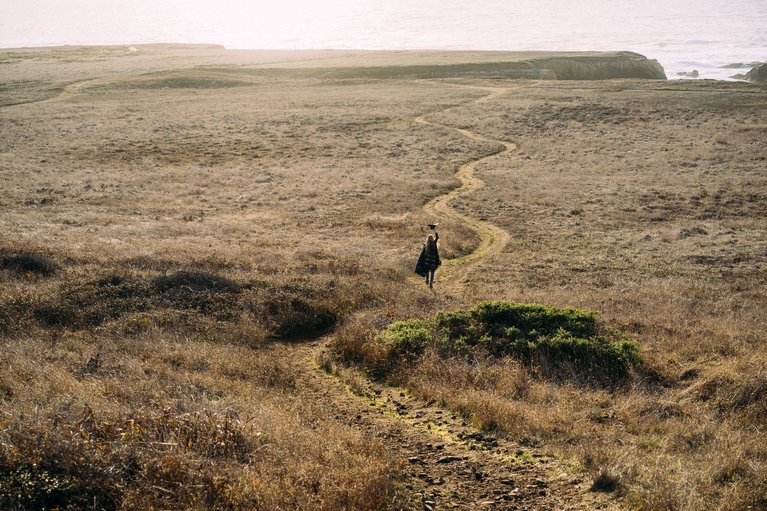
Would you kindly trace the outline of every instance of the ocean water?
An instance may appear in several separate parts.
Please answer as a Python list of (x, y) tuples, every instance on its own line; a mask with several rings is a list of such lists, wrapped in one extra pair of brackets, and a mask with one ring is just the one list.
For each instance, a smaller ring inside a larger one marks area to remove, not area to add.
[(193, 43), (215, 43), (238, 49), (331, 49), (558, 50), (631, 50), (659, 60), (670, 78), (678, 78), (677, 73), (697, 70), (701, 78), (725, 79), (750, 67), (725, 68), (721, 66), (767, 61), (767, 0), (338, 0), (66, 0), (0, 0), (0, 48), (78, 44), (130, 44), (164, 42)]

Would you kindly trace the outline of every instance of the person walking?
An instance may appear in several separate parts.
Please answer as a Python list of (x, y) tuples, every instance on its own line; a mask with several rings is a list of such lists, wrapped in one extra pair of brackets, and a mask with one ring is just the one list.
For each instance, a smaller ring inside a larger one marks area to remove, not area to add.
[[(441, 265), (438, 249), (439, 234), (435, 231), (433, 235), (429, 234), (424, 244), (416, 266), (415, 273), (425, 278), (427, 284), (429, 288), (433, 288), (434, 277), (436, 269)], [(433, 229), (437, 226), (433, 224), (429, 226)]]

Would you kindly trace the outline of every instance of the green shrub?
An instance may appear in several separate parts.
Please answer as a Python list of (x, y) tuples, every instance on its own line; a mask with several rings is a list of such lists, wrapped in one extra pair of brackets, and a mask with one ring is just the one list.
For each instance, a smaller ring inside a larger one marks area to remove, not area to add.
[(610, 381), (620, 380), (628, 376), (630, 368), (641, 363), (641, 359), (638, 345), (634, 342), (626, 340), (615, 340), (602, 336), (596, 336), (585, 338), (574, 337), (569, 335), (556, 335), (551, 337), (540, 337), (538, 343), (528, 343), (531, 349), (527, 359), (540, 358), (555, 371), (553, 377), (558, 373), (562, 373), (564, 369), (570, 369), (577, 374), (592, 379), (600, 379)]
[(594, 335), (596, 330), (596, 322), (595, 313), (574, 308), (558, 308), (545, 305), (531, 304), (521, 304), (499, 301), (480, 302), (468, 311), (473, 321), (486, 326), (492, 331), (505, 330), (509, 328), (514, 328), (526, 334), (534, 331), (542, 335), (553, 335), (562, 330), (576, 336), (582, 337)]
[(422, 353), (427, 345), (432, 340), (433, 335), (427, 322), (420, 320), (408, 320), (395, 322), (390, 325), (378, 335), (378, 340), (383, 343), (393, 352), (400, 355), (418, 355)]
[(439, 313), (430, 321), (419, 320), (401, 321), (390, 325), (378, 335), (378, 339), (402, 358), (413, 358), (421, 354), (429, 346), (444, 356), (465, 356), (479, 350), (497, 357), (513, 357), (536, 369), (545, 377), (612, 384), (627, 377), (632, 367), (642, 363), (639, 345), (616, 334), (597, 335), (596, 313), (574, 308), (560, 308), (543, 305), (490, 301), (479, 303), (470, 309)]

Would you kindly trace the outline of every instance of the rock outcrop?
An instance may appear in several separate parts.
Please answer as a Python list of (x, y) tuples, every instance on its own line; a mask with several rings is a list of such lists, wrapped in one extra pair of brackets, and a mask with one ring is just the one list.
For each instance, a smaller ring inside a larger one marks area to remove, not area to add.
[(558, 80), (599, 80), (619, 78), (632, 78), (666, 80), (667, 78), (663, 68), (655, 59), (648, 59), (642, 55), (631, 52), (620, 52), (612, 54), (596, 54), (592, 56), (539, 59), (531, 61), (537, 68), (552, 70)]
[(767, 63), (764, 63), (753, 68), (745, 75), (745, 79), (753, 83), (767, 83)]

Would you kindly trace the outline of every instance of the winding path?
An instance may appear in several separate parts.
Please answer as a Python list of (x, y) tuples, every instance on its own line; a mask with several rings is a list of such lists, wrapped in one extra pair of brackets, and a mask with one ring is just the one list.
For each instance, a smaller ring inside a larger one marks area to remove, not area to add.
[[(404, 389), (371, 382), (357, 369), (333, 366), (321, 368), (318, 361), (327, 361), (331, 336), (313, 343), (297, 345), (281, 344), (273, 347), (305, 369), (299, 385), (304, 396), (328, 407), (328, 413), (369, 437), (377, 438), (390, 450), (393, 458), (403, 460), (407, 493), (399, 503), (403, 508), (430, 511), (437, 509), (564, 510), (617, 509), (617, 504), (606, 496), (589, 491), (590, 484), (565, 461), (544, 452), (478, 431), (456, 414), (411, 395)], [(451, 204), (454, 199), (480, 189), (485, 183), (473, 173), (476, 166), (509, 153), (517, 147), (512, 143), (488, 138), (467, 130), (433, 122), (423, 115), (415, 119), (415, 123), (453, 130), (471, 140), (498, 144), (498, 149), (491, 154), (479, 157), (461, 166), (456, 174), (462, 186), (432, 200), (423, 207), (426, 212), (440, 218), (449, 218), (466, 224), (478, 233), (481, 242), (475, 250), (465, 256), (445, 261), (441, 280), (452, 286), (459, 286), (456, 272), (466, 270), (501, 252), (510, 239), (509, 233), (492, 223), (470, 217), (456, 210)], [(436, 82), (441, 84), (479, 89), (490, 92), (481, 98), (441, 111), (463, 108), (489, 101), (505, 93), (508, 89), (468, 86)]]
[[(461, 186), (443, 195), (436, 197), (423, 207), (426, 212), (437, 217), (448, 217), (467, 225), (476, 231), (480, 239), (479, 246), (472, 252), (464, 256), (446, 261), (441, 271), (442, 275), (441, 279), (452, 283), (456, 270), (460, 269), (464, 271), (493, 255), (501, 252), (509, 241), (510, 237), (507, 231), (494, 224), (471, 217), (456, 210), (451, 204), (455, 198), (468, 194), (483, 187), (485, 183), (473, 173), (477, 165), (505, 155), (515, 150), (517, 146), (510, 142), (491, 139), (465, 129), (432, 122), (426, 119), (427, 115), (422, 115), (415, 119), (416, 123), (448, 129), (454, 131), (471, 140), (494, 143), (499, 146), (497, 151), (464, 164), (459, 169), (455, 175), (461, 182)], [(509, 89), (449, 84), (455, 86), (488, 91), (489, 94), (467, 103), (445, 109), (441, 113), (490, 101), (506, 93)]]
[(60, 101), (73, 97), (79, 94), (85, 86), (102, 78), (90, 78), (71, 82), (70, 82), (65, 85), (56, 93), (46, 97), (24, 100), (0, 105), (0, 108), (7, 108), (32, 104), (38, 103), (39, 104)]

